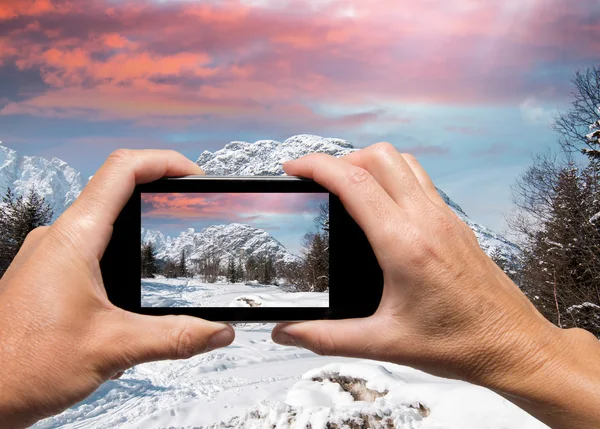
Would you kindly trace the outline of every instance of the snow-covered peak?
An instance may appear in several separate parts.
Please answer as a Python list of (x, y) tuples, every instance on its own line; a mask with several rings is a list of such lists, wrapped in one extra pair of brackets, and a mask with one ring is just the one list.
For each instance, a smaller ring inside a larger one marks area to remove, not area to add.
[(150, 230), (142, 228), (141, 235), (143, 243), (152, 242), (156, 250), (157, 259), (177, 261), (183, 251), (187, 256), (190, 266), (211, 252), (222, 258), (223, 263), (231, 257), (246, 259), (250, 257), (271, 256), (277, 261), (289, 262), (297, 260), (297, 256), (288, 251), (284, 246), (266, 231), (245, 224), (234, 223), (222, 225), (212, 225), (197, 232), (192, 228), (187, 229), (174, 238), (167, 236), (156, 230)]
[(70, 167), (67, 163), (57, 158), (47, 159), (35, 156), (21, 156), (14, 150), (0, 144), (0, 192), (5, 193), (9, 186), (17, 196), (25, 195), (33, 188), (40, 196), (44, 197), (53, 210), (53, 219), (57, 218), (77, 197), (82, 190), (84, 185), (79, 172)]
[[(204, 151), (196, 162), (207, 174), (214, 175), (283, 175), (282, 163), (312, 153), (324, 153), (337, 157), (343, 156), (357, 150), (351, 143), (345, 140), (334, 138), (327, 138), (304, 134), (291, 137), (283, 142), (271, 140), (260, 140), (254, 143), (236, 141), (228, 144), (221, 149), (215, 152)], [(490, 255), (495, 249), (499, 249), (504, 257), (511, 259), (520, 252), (518, 247), (505, 238), (483, 226), (472, 221), (457, 203), (453, 202), (442, 190), (437, 190), (444, 200), (459, 217), (469, 225), (476, 235), (483, 250)]]
[(208, 151), (203, 152), (196, 162), (202, 167), (207, 174), (216, 175), (283, 175), (282, 163), (310, 153), (325, 153), (335, 156), (342, 156), (356, 150), (350, 142), (341, 139), (327, 138), (311, 135), (298, 135), (288, 139), (283, 143), (272, 140), (262, 140), (252, 143), (237, 141), (227, 144), (224, 148), (213, 153)]

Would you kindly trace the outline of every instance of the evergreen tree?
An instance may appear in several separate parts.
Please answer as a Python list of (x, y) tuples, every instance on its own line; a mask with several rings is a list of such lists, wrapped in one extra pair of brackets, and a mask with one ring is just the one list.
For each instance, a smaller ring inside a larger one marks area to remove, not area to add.
[(163, 268), (162, 273), (165, 277), (170, 278), (177, 278), (179, 275), (179, 268), (178, 264), (177, 264), (171, 260), (168, 260), (165, 264)]
[(53, 216), (53, 212), (50, 206), (46, 203), (44, 198), (39, 196), (32, 188), (25, 197), (22, 196), (16, 197), (10, 188), (8, 188), (2, 200), (2, 207), (0, 210), (0, 275), (3, 275), (6, 270), (19, 250), (28, 234), (35, 228), (49, 224)]
[(156, 260), (155, 251), (153, 243), (149, 242), (142, 245), (141, 248), (141, 274), (142, 278), (153, 278), (158, 271)]
[(259, 280), (259, 264), (257, 258), (253, 256), (250, 256), (246, 261), (245, 265), (246, 271), (246, 275), (247, 281), (255, 281)]
[(186, 265), (186, 258), (185, 251), (186, 250), (182, 249), (179, 262), (177, 266), (177, 276), (180, 277), (187, 277), (188, 275), (188, 271)]
[(238, 280), (238, 271), (236, 267), (235, 261), (233, 257), (230, 257), (229, 259), (227, 273), (227, 279), (229, 283), (236, 283)]
[(600, 282), (600, 229), (590, 219), (593, 211), (598, 209), (599, 186), (597, 170), (589, 167), (581, 170), (571, 163), (559, 172), (549, 204), (547, 219), (533, 237), (525, 252), (525, 264), (523, 272), (524, 285), (529, 296), (533, 296), (541, 312), (550, 320), (562, 327), (572, 326), (574, 319), (568, 310), (572, 307), (587, 302), (599, 305), (598, 286)]
[(306, 258), (306, 262), (312, 285), (311, 290), (317, 292), (323, 292), (328, 290), (329, 272), (329, 266), (327, 244), (323, 235), (318, 233), (313, 235), (311, 244)]

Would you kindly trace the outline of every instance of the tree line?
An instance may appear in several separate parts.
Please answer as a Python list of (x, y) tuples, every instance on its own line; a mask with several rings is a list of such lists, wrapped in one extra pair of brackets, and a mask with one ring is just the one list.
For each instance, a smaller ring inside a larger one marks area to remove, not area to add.
[(319, 206), (319, 211), (314, 220), (314, 230), (310, 231), (303, 236), (301, 257), (298, 261), (288, 262), (276, 261), (272, 255), (252, 255), (247, 258), (231, 255), (227, 256), (215, 248), (210, 248), (204, 251), (201, 256), (191, 259), (183, 249), (177, 261), (170, 260), (164, 261), (157, 260), (154, 245), (149, 242), (141, 244), (141, 278), (151, 278), (157, 275), (161, 275), (168, 278), (189, 277), (198, 276), (203, 282), (213, 283), (225, 278), (229, 283), (248, 282), (255, 282), (266, 285), (275, 284), (280, 280), (300, 291), (323, 292), (328, 290), (329, 284), (329, 206), (327, 202)]
[(517, 283), (543, 315), (558, 326), (565, 328), (576, 327), (587, 329), (600, 338), (600, 67), (578, 72), (573, 79), (573, 100), (569, 109), (558, 114), (552, 126), (558, 134), (558, 148), (536, 155), (531, 164), (512, 187), (514, 211), (506, 218), (510, 231), (518, 240), (523, 251), (521, 257), (508, 261), (498, 251), (492, 252), (492, 259)]

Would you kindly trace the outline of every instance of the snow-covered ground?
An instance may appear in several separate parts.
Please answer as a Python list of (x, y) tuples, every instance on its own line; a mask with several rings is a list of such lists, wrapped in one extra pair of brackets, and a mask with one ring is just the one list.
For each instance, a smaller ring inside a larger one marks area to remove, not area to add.
[(38, 423), (33, 428), (153, 429), (158, 428), (307, 428), (316, 429), (354, 427), (421, 429), (538, 429), (546, 427), (501, 397), (486, 389), (461, 382), (438, 378), (410, 368), (386, 363), (353, 359), (321, 357), (302, 349), (279, 346), (270, 340), (272, 325), (248, 324), (236, 327), (236, 340), (231, 346), (183, 361), (169, 361), (144, 364), (129, 370), (118, 380), (108, 381), (89, 398), (61, 414)]
[(149, 307), (329, 307), (329, 293), (309, 292), (292, 292), (283, 287), (272, 285), (251, 284), (237, 283), (233, 284), (223, 283), (204, 283), (197, 279), (161, 279), (142, 279), (142, 307)]

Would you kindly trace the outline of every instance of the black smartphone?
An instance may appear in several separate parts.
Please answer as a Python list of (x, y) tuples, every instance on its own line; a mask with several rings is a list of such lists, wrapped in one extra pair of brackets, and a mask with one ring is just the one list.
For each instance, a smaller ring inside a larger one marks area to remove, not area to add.
[(366, 317), (376, 312), (382, 294), (383, 276), (368, 240), (337, 197), (312, 180), (287, 176), (187, 176), (176, 178), (167, 178), (138, 186), (115, 223), (112, 238), (101, 261), (102, 274), (108, 297), (113, 304), (129, 311), (151, 315), (184, 314), (215, 321), (246, 322), (296, 321)]

